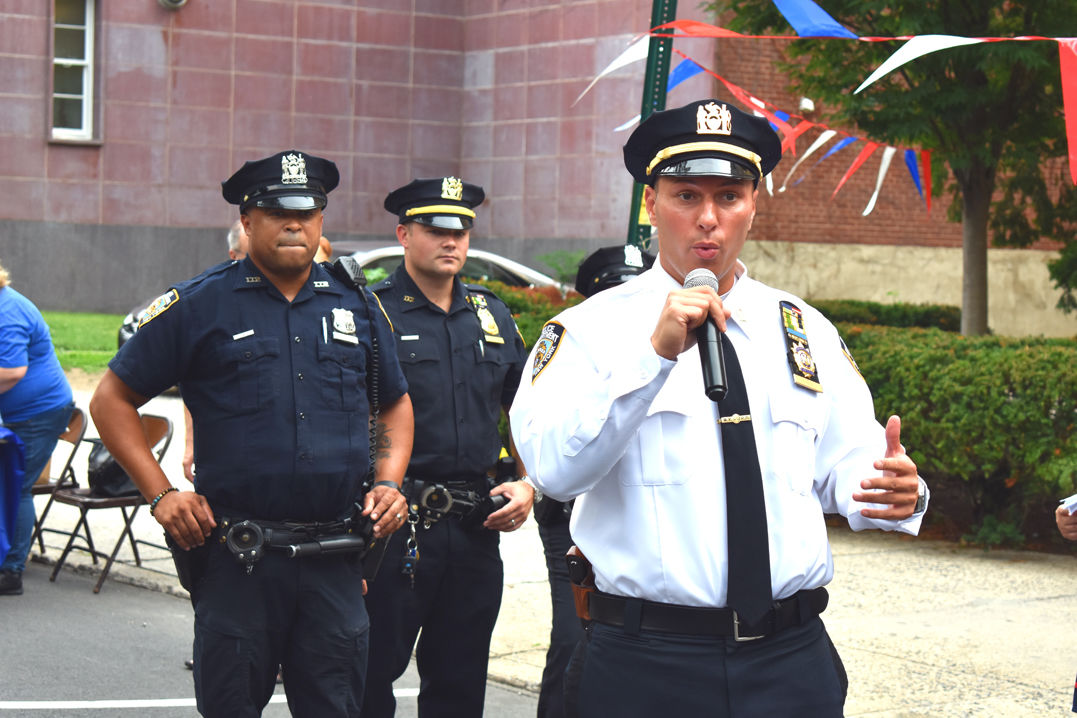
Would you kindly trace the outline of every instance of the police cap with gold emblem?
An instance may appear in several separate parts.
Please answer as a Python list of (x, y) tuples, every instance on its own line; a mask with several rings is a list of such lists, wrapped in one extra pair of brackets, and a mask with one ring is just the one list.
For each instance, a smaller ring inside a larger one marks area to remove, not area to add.
[(447, 229), (460, 230), (471, 229), (475, 215), (474, 209), (486, 199), (483, 188), (452, 177), (431, 179), (416, 179), (408, 184), (393, 191), (386, 197), (384, 204), (386, 210), (398, 216), (401, 225), (414, 221), (425, 225)]
[(600, 248), (587, 257), (581, 264), (577, 272), (575, 286), (576, 291), (588, 298), (603, 290), (622, 283), (645, 271), (653, 265), (656, 257), (634, 245), (626, 244)]
[(256, 161), (249, 161), (222, 184), (222, 193), (226, 202), (239, 205), (242, 212), (251, 207), (271, 208), (290, 210), (308, 210), (325, 207), (327, 203), (327, 194), (339, 184), (339, 171), (332, 161), (295, 150), (287, 150)]
[(625, 166), (637, 182), (651, 186), (659, 176), (721, 176), (757, 181), (766, 175), (776, 166), (781, 156), (781, 142), (767, 120), (742, 111), (730, 104), (714, 99), (693, 102), (680, 108), (653, 113), (636, 128), (623, 148)]

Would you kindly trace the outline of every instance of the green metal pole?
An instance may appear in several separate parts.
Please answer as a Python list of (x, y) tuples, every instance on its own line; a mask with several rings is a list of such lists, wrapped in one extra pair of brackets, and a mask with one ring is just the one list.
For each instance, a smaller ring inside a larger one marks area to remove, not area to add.
[[(641, 122), (654, 112), (665, 109), (666, 93), (672, 50), (672, 38), (650, 37), (649, 47), (640, 116)], [(642, 249), (647, 249), (650, 242), (651, 227), (643, 207), (643, 185), (634, 182), (632, 202), (630, 206), (630, 213), (627, 243), (636, 245)], [(677, 0), (653, 0), (651, 22), (651, 28), (673, 21), (676, 17)]]

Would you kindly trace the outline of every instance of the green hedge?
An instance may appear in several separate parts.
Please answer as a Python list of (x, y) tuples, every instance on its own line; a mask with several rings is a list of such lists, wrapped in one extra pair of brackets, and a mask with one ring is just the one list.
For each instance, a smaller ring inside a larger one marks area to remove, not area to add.
[(1077, 343), (1067, 339), (984, 337), (965, 337), (932, 329), (902, 329), (839, 324), (839, 328), (873, 393), (877, 416), (902, 415), (902, 441), (928, 482), (944, 482), (950, 494), (961, 491), (969, 502), (973, 527), (1002, 522), (1022, 530), (1043, 524), (1044, 512), (1053, 512), (1057, 499), (1075, 492), (1077, 476)]
[(817, 309), (833, 323), (853, 323), (902, 327), (937, 328), (953, 332), (960, 331), (961, 312), (959, 307), (945, 305), (923, 304), (916, 305), (900, 303), (892, 304), (855, 300), (810, 300), (809, 304)]

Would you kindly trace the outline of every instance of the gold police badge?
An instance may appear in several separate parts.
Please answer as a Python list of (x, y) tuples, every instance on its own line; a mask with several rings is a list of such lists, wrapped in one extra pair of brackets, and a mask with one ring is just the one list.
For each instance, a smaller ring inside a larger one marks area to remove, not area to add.
[(725, 104), (719, 105), (714, 102), (710, 102), (697, 108), (697, 134), (708, 134), (731, 135), (732, 131), (732, 115)]
[(462, 180), (454, 177), (447, 177), (443, 179), (441, 197), (445, 199), (458, 201), (462, 201), (463, 185)]
[(281, 161), (282, 169), (281, 184), (305, 184), (308, 182), (306, 173), (305, 160), (302, 154), (294, 153), (292, 154), (283, 155)]

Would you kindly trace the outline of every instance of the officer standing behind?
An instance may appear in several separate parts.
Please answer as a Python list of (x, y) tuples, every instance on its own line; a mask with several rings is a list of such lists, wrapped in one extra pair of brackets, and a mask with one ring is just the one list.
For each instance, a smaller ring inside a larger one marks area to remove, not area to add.
[[(514, 438), (540, 490), (562, 501), (576, 496), (570, 533), (593, 569), (594, 590), (584, 589), (590, 632), (579, 692), (579, 715), (761, 716), (830, 718), (842, 715), (847, 684), (844, 670), (820, 619), (834, 570), (823, 513), (841, 513), (855, 530), (874, 528), (917, 533), (928, 496), (900, 442), (900, 420), (891, 416), (885, 428), (875, 421), (871, 394), (831, 323), (799, 298), (754, 281), (738, 258), (756, 212), (757, 184), (781, 159), (780, 141), (767, 122), (713, 99), (651, 115), (634, 131), (624, 148), (626, 168), (645, 188), (645, 205), (658, 239), (658, 259), (653, 269), (570, 308), (545, 326), (511, 411)], [(573, 581), (587, 587), (586, 563), (576, 559)], [(697, 347), (696, 328), (711, 336), (706, 353)], [(721, 372), (714, 345), (721, 346), (726, 370)], [(711, 368), (714, 380), (705, 395), (703, 378)]]
[[(576, 715), (574, 709), (566, 706), (566, 695), (573, 703), (578, 684), (578, 659), (570, 662), (578, 652), (578, 646), (583, 636), (581, 622), (577, 616), (565, 557), (572, 544), (569, 528), (572, 502), (562, 502), (547, 496), (540, 496), (534, 503), (534, 515), (544, 549), (551, 595), (551, 629), (546, 661), (542, 676), (537, 711), (538, 718), (559, 718)], [(576, 291), (586, 297), (622, 283), (651, 267), (655, 258), (632, 244), (601, 248), (588, 255), (578, 268), (575, 284)]]
[[(532, 506), (533, 488), (524, 481), (503, 482), (490, 489), (488, 474), (497, 462), (502, 447), (497, 427), (502, 410), (512, 402), (527, 354), (508, 307), (485, 287), (464, 284), (456, 277), (466, 259), (475, 207), (485, 198), (482, 188), (450, 177), (417, 180), (388, 194), (383, 206), (400, 219), (395, 234), (404, 249), (404, 261), (392, 274), (373, 288), (390, 318), (415, 411), (415, 441), (405, 483), (411, 509), (411, 525), (391, 538), (378, 581), (370, 587), (366, 600), (371, 619), (371, 656), (363, 718), (384, 718), (396, 712), (391, 683), (406, 671), (418, 632), (417, 664), (421, 679), (417, 713), (424, 718), (482, 716), (490, 641), (500, 606), (503, 584), (498, 531), (513, 531), (525, 521)], [(445, 496), (467, 497), (467, 492), (487, 504), (492, 496), (509, 502), (489, 515), (481, 504), (463, 517), (446, 505)], [(428, 510), (437, 507), (450, 509), (441, 519)]]
[[(407, 505), (398, 490), (412, 446), (412, 412), (387, 319), (371, 298), (312, 261), (321, 235), (326, 196), (339, 182), (334, 163), (292, 149), (245, 165), (223, 184), (224, 199), (237, 205), (250, 242), (247, 259), (222, 264), (174, 287), (151, 305), (133, 338), (115, 355), (91, 402), (91, 412), (102, 438), (150, 503), (150, 512), (166, 530), (195, 608), (194, 675), (198, 709), (204, 716), (258, 716), (273, 692), (278, 665), (282, 665), (289, 706), (295, 716), (358, 716), (364, 687), (369, 623), (362, 599), (362, 565), (356, 552), (290, 557), (287, 546), (302, 545), (313, 551), (317, 541), (349, 542), (369, 518), (377, 537), (403, 526)], [(153, 458), (140, 430), (137, 407), (177, 382), (194, 418), (195, 492), (178, 492)], [(366, 494), (362, 489), (372, 458), (369, 424), (376, 417), (376, 481)]]

